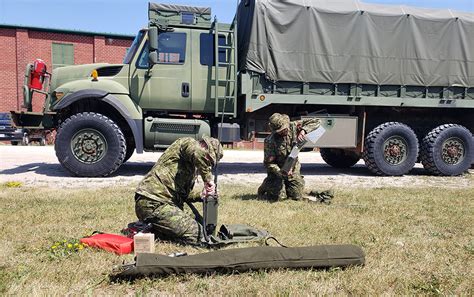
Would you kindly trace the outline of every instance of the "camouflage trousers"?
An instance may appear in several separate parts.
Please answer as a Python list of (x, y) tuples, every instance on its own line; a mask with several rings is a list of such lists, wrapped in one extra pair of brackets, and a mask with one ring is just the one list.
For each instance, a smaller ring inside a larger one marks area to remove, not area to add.
[(268, 173), (262, 184), (258, 189), (258, 198), (265, 199), (275, 201), (281, 200), (287, 198), (294, 200), (299, 200), (303, 199), (304, 186), (305, 184), (303, 177), (300, 173), (300, 165), (301, 164), (297, 163), (294, 170), (292, 176), (285, 176), (279, 175), (272, 173)]
[(175, 205), (154, 200), (137, 194), (135, 198), (136, 202), (135, 207), (136, 214), (139, 220), (154, 225), (152, 230), (158, 238), (168, 240), (182, 242), (188, 244), (199, 244), (201, 241), (202, 227), (198, 222), (181, 208)]

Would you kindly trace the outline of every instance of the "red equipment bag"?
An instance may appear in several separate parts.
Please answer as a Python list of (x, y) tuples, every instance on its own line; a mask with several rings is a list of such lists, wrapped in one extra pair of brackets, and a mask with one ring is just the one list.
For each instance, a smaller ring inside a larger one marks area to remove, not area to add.
[(134, 243), (133, 238), (129, 238), (124, 236), (113, 234), (102, 233), (98, 233), (81, 239), (80, 242), (88, 246), (93, 247), (99, 248), (108, 251), (113, 252), (119, 255), (128, 254), (133, 252), (134, 248)]

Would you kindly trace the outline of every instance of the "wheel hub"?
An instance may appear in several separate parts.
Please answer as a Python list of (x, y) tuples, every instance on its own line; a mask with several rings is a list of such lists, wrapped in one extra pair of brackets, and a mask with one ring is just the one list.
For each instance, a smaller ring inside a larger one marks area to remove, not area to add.
[(98, 131), (93, 129), (84, 129), (76, 133), (72, 139), (71, 144), (71, 148), (74, 155), (77, 160), (84, 163), (91, 164), (95, 163), (99, 161), (105, 156), (107, 149), (107, 143), (104, 136)]
[(388, 163), (392, 165), (398, 165), (402, 163), (406, 160), (407, 156), (407, 145), (403, 138), (396, 136), (394, 136), (389, 138), (385, 141), (383, 146), (384, 150), (384, 160)]
[(442, 147), (442, 157), (443, 161), (447, 164), (454, 165), (461, 163), (464, 159), (465, 151), (464, 143), (458, 138), (452, 137), (443, 142)]

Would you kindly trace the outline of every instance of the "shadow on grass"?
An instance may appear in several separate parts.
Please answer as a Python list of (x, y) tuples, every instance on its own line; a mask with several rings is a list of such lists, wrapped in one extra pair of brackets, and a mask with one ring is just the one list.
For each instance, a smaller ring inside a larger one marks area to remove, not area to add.
[[(304, 163), (301, 171), (303, 175), (322, 176), (355, 176), (368, 177), (373, 176), (365, 166), (358, 164), (353, 167), (344, 169), (333, 168), (323, 163)], [(21, 165), (13, 168), (10, 168), (0, 171), (0, 175), (12, 175), (33, 172), (39, 175), (54, 177), (71, 177), (70, 173), (58, 163), (48, 163), (36, 162)], [(253, 162), (243, 163), (245, 162), (231, 163), (224, 162), (219, 164), (219, 174), (265, 174), (266, 170), (260, 162)], [(122, 176), (126, 177), (137, 176), (143, 176), (149, 172), (155, 163), (153, 162), (125, 162), (112, 176)], [(423, 168), (415, 168), (408, 174), (414, 176), (427, 175)]]
[(252, 201), (252, 200), (265, 202), (270, 203), (275, 203), (280, 201), (277, 201), (271, 200), (259, 198), (257, 194), (236, 194), (230, 197), (232, 199), (246, 201)]

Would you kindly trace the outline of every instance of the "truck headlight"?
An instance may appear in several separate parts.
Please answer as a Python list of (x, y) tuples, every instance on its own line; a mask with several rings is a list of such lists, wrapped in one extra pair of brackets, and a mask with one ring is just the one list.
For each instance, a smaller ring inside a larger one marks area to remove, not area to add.
[(56, 99), (58, 101), (62, 99), (64, 95), (64, 92), (56, 92), (55, 91), (54, 96)]

